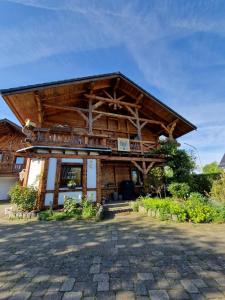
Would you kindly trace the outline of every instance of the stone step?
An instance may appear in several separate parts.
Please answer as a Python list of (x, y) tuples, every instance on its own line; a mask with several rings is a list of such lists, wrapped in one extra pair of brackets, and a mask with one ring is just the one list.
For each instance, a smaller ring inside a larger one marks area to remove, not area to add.
[(106, 213), (111, 214), (117, 214), (122, 213), (131, 212), (132, 210), (129, 205), (129, 202), (125, 201), (121, 202), (115, 202), (107, 203), (104, 205), (104, 209)]

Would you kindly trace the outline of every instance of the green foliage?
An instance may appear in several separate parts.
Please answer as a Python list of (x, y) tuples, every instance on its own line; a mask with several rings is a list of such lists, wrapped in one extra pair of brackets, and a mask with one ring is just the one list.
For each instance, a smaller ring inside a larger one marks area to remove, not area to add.
[(203, 195), (208, 195), (210, 192), (212, 187), (213, 181), (219, 178), (219, 174), (215, 174), (211, 173), (212, 174), (192, 174), (188, 183), (189, 183), (190, 187), (192, 192), (198, 192), (202, 194)]
[(213, 163), (206, 164), (203, 168), (203, 173), (206, 174), (217, 174), (222, 172), (220, 171), (222, 171), (217, 162), (211, 162)]
[(19, 210), (26, 211), (32, 211), (34, 208), (37, 197), (37, 192), (35, 188), (31, 187), (23, 187), (18, 184), (17, 184), (10, 189), (9, 193), (10, 201), (11, 203), (16, 205)]
[(189, 191), (190, 193), (190, 188), (188, 184), (186, 183), (172, 183), (168, 186), (168, 190), (172, 195), (172, 196), (178, 199), (186, 199), (188, 195)]
[(54, 211), (50, 209), (49, 210), (40, 212), (38, 216), (40, 220), (44, 220), (48, 221), (53, 220), (62, 220), (71, 218), (80, 219), (88, 219), (93, 217), (96, 216), (97, 210), (93, 203), (86, 198), (82, 198), (81, 204), (80, 205), (76, 202), (78, 202), (76, 198), (65, 197), (64, 203), (64, 207), (63, 211)]
[(188, 154), (185, 150), (179, 149), (178, 148), (178, 144), (176, 141), (166, 140), (167, 141), (162, 141), (161, 144), (160, 148), (156, 150), (154, 150), (154, 153), (158, 154), (162, 154), (166, 156), (167, 158), (167, 166), (172, 170), (173, 174), (173, 176), (170, 182), (188, 182), (190, 175), (193, 171), (195, 167), (195, 158), (191, 155)]
[(225, 171), (222, 171), (222, 172), (219, 179), (214, 181), (212, 185), (212, 190), (211, 188), (210, 196), (215, 200), (220, 202), (225, 203)]
[(68, 217), (70, 216), (66, 213), (61, 211), (55, 212), (51, 210), (45, 210), (47, 211), (43, 211), (38, 214), (38, 218), (39, 220), (50, 221), (58, 221), (62, 220), (70, 218)]
[(166, 220), (171, 219), (174, 214), (179, 222), (190, 221), (196, 223), (221, 222), (225, 222), (225, 205), (221, 205), (219, 206), (210, 202), (209, 200), (198, 193), (191, 193), (190, 197), (184, 202), (179, 202), (172, 198), (167, 198), (163, 199), (159, 198), (141, 197), (137, 202), (139, 206), (144, 206), (148, 211), (149, 209), (156, 214), (155, 215), (160, 217), (161, 220)]
[(129, 204), (131, 208), (134, 212), (138, 212), (139, 204), (139, 202), (137, 201), (133, 201), (129, 203)]
[(90, 218), (96, 215), (96, 209), (91, 201), (87, 200), (89, 199), (85, 197), (86, 198), (83, 198), (81, 203), (82, 209), (82, 216), (85, 220), (86, 219)]
[(148, 191), (152, 193), (157, 194), (157, 196), (161, 197), (162, 195), (162, 191), (164, 187), (164, 169), (160, 167), (155, 167), (157, 168), (154, 168), (149, 172), (147, 182), (147, 187)]
[(64, 204), (64, 212), (68, 214), (69, 215), (73, 216), (74, 215), (81, 214), (81, 209), (78, 205), (77, 202), (78, 201), (74, 198), (65, 197)]

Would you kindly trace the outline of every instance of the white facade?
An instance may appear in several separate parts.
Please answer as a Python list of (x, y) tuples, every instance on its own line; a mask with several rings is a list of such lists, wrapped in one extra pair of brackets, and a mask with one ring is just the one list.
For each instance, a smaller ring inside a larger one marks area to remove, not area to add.
[(19, 178), (13, 177), (0, 177), (0, 200), (7, 200), (8, 198), (8, 193), (11, 187), (15, 185), (17, 183), (18, 179)]

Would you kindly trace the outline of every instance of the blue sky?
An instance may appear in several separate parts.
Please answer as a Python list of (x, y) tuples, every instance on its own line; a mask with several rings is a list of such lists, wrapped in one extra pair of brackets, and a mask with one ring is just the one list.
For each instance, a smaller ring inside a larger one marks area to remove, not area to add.
[[(219, 161), (225, 151), (225, 18), (225, 2), (217, 0), (196, 0), (190, 1), (186, 0), (156, 1), (148, 0), (133, 1), (125, 0), (81, 0), (0, 0), (0, 7), (0, 88), (4, 88), (108, 72), (120, 71), (156, 96), (179, 113), (198, 126), (198, 130), (183, 137), (179, 141), (192, 145), (198, 149), (203, 164), (213, 161)], [(6, 117), (15, 121), (15, 117), (0, 98), (0, 118)]]

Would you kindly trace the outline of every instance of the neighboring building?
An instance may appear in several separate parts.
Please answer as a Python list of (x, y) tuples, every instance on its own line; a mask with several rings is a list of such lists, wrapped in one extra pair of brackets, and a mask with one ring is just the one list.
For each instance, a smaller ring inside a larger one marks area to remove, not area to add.
[(157, 148), (159, 136), (163, 135), (173, 138), (177, 138), (197, 128), (153, 96), (120, 73), (109, 73), (111, 74), (100, 75), (9, 89), (1, 91), (2, 96), (23, 126), (31, 146), (18, 150), (18, 155), (27, 158), (25, 179), (24, 177), (23, 186), (35, 185), (39, 189), (38, 207), (42, 208), (53, 203), (54, 207), (62, 205), (65, 196), (76, 197), (79, 203), (83, 193), (94, 201), (100, 202), (104, 198), (110, 198), (112, 193), (116, 198), (119, 192), (133, 181), (135, 185), (135, 191), (137, 195), (142, 187), (148, 172), (151, 168), (162, 164), (166, 161), (163, 156), (149, 154), (150, 150)]
[(219, 165), (220, 168), (225, 169), (225, 154), (224, 154), (222, 159)]
[(24, 163), (24, 158), (15, 158), (16, 151), (22, 147), (25, 147), (25, 136), (22, 132), (22, 128), (7, 119), (2, 119), (0, 122), (0, 200), (6, 200), (8, 197), (8, 192), (11, 186), (15, 184), (18, 180), (19, 172), (23, 169)]

